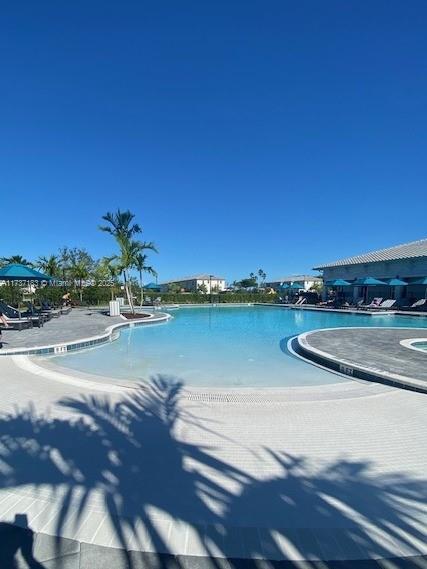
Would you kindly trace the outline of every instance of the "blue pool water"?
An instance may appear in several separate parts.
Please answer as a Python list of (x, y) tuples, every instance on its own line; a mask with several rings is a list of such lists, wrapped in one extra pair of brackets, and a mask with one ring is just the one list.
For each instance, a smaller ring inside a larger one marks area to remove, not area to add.
[(163, 374), (180, 379), (187, 385), (200, 386), (256, 387), (275, 386), (293, 386), (334, 383), (347, 380), (297, 359), (287, 352), (286, 346), (288, 338), (306, 331), (322, 328), (357, 326), (377, 326), (426, 327), (426, 319), (385, 315), (365, 316), (327, 312), (292, 310), (259, 306), (249, 307), (219, 307), (182, 308), (172, 312), (174, 318), (168, 322), (123, 330), (117, 341), (95, 348), (52, 358), (59, 365), (89, 373), (122, 379), (147, 380), (154, 375)]

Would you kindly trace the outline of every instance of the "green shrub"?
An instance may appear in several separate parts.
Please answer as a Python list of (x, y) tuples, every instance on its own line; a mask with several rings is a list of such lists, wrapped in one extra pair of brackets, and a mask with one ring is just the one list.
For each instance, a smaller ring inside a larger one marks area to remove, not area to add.
[(7, 304), (16, 307), (22, 302), (23, 294), (21, 288), (12, 284), (13, 283), (8, 283), (1, 286), (0, 289), (0, 299), (4, 301)]
[[(157, 298), (161, 298), (162, 303), (191, 304), (196, 304), (211, 303), (211, 295), (207, 294), (193, 293), (150, 293), (145, 295), (145, 299), (155, 300)], [(274, 294), (252, 293), (242, 293), (234, 293), (212, 294), (212, 302), (217, 303), (242, 303), (265, 302), (277, 302), (278, 295)]]
[[(111, 287), (90, 286), (83, 288), (82, 300), (84, 305), (94, 305), (107, 304), (111, 299)], [(78, 300), (80, 295), (77, 295)]]
[(38, 288), (35, 293), (35, 299), (39, 301), (47, 301), (55, 305), (61, 304), (62, 300), (62, 296), (67, 292), (64, 288), (52, 286), (45, 286), (47, 287)]

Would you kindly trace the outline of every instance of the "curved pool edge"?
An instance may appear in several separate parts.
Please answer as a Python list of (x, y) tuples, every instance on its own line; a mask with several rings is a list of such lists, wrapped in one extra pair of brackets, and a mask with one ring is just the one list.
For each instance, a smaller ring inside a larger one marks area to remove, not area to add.
[(401, 345), (406, 348), (414, 350), (418, 352), (424, 353), (427, 357), (427, 353), (426, 349), (417, 347), (415, 344), (423, 343), (427, 344), (427, 337), (423, 338), (419, 338), (407, 339), (400, 341), (400, 345)]
[[(316, 365), (319, 365), (336, 373), (361, 380), (378, 383), (396, 388), (404, 389), (421, 393), (427, 394), (427, 383), (420, 379), (396, 373), (376, 367), (365, 365), (361, 362), (350, 361), (337, 355), (325, 350), (317, 348), (310, 344), (310, 338), (316, 335), (339, 331), (341, 333), (348, 333), (348, 331), (357, 331), (376, 330), (379, 334), (383, 331), (392, 330), (397, 332), (405, 330), (410, 330), (415, 333), (420, 332), (425, 335), (425, 328), (395, 327), (347, 327), (345, 328), (327, 328), (309, 331), (301, 334), (297, 336), (293, 345), (297, 355), (301, 355)], [(389, 349), (393, 350), (392, 345)], [(410, 340), (415, 341), (415, 338)]]
[(115, 332), (119, 332), (121, 329), (137, 327), (145, 325), (151, 325), (157, 323), (166, 322), (174, 316), (164, 312), (153, 313), (145, 312), (142, 319), (129, 320), (120, 314), (123, 321), (106, 327), (104, 333), (85, 338), (58, 343), (38, 346), (34, 346), (30, 348), (3, 348), (0, 353), (1, 356), (14, 356), (51, 355), (62, 355), (68, 352), (73, 352), (107, 343), (115, 340), (118, 336), (114, 336)]
[[(219, 387), (183, 385), (181, 399), (204, 404), (216, 404), (281, 405), (300, 402), (324, 402), (333, 400), (377, 396), (394, 391), (388, 387), (368, 382), (357, 381), (342, 374), (334, 373), (346, 380), (328, 384), (270, 387), (257, 388), (253, 387)], [(147, 381), (121, 380), (116, 378), (92, 374), (60, 366), (49, 359), (20, 355), (11, 358), (15, 365), (23, 371), (51, 381), (107, 393), (118, 393), (131, 392), (145, 387), (149, 388), (151, 381), (160, 376), (154, 376)]]

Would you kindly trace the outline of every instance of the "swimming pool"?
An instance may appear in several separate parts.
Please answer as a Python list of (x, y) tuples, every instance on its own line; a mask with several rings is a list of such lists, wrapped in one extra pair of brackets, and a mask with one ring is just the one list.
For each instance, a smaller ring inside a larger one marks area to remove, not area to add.
[(164, 323), (124, 329), (116, 341), (92, 349), (49, 358), (61, 366), (88, 373), (120, 379), (140, 381), (161, 374), (182, 380), (185, 385), (219, 387), (270, 387), (315, 385), (342, 382), (348, 380), (302, 361), (289, 353), (286, 346), (289, 338), (306, 331), (323, 328), (358, 326), (397, 327), (427, 327), (427, 319), (378, 314), (371, 316), (323, 311), (310, 311), (258, 306), (233, 307), (229, 306), (182, 308), (172, 312), (174, 318)]

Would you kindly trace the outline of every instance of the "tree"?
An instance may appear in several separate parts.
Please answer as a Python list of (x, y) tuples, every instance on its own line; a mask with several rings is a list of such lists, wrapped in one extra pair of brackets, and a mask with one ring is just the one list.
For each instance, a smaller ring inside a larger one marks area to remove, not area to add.
[(121, 274), (121, 270), (119, 266), (114, 262), (114, 258), (105, 257), (98, 261), (95, 270), (95, 278), (98, 280), (104, 279), (105, 280), (109, 279), (111, 282), (111, 300), (114, 300), (114, 290), (117, 283), (118, 278)]
[(207, 294), (208, 290), (207, 285), (203, 283), (197, 286), (197, 292), (201, 293), (202, 294)]
[(83, 292), (83, 281), (88, 279), (90, 275), (89, 269), (90, 269), (89, 265), (83, 260), (80, 260), (73, 263), (70, 268), (70, 272), (73, 279), (75, 283), (76, 288), (78, 289), (79, 293), (80, 302), (82, 302)]
[(60, 259), (57, 255), (53, 255), (53, 254), (47, 257), (43, 256), (39, 257), (36, 262), (36, 266), (44, 273), (52, 277), (57, 277), (60, 273)]
[(181, 286), (177, 283), (172, 283), (169, 283), (167, 289), (168, 287), (168, 292), (172, 293), (173, 294), (179, 294), (181, 291)]
[(117, 243), (119, 250), (119, 254), (115, 257), (123, 275), (125, 289), (129, 306), (133, 314), (135, 311), (129, 281), (129, 270), (133, 267), (136, 256), (140, 250), (139, 244), (133, 240), (134, 236), (142, 232), (141, 226), (133, 222), (135, 215), (128, 210), (122, 212), (119, 208), (116, 213), (108, 212), (101, 218), (109, 224), (109, 225), (99, 227), (100, 230), (108, 233), (114, 237)]
[(265, 285), (265, 281), (267, 276), (265, 272), (261, 269), (259, 269), (258, 272), (259, 282), (261, 286), (263, 286)]
[(255, 275), (253, 274), (255, 273), (251, 273), (249, 278), (242, 279), (239, 284), (243, 288), (247, 288), (256, 287), (257, 285), (257, 280)]
[(144, 272), (153, 276), (157, 278), (157, 273), (152, 266), (147, 265), (147, 255), (142, 252), (145, 250), (149, 250), (157, 252), (155, 245), (151, 242), (144, 242), (140, 244), (140, 250), (137, 254), (134, 260), (134, 265), (139, 274), (140, 296), (140, 307), (143, 303), (143, 284), (142, 275)]
[(59, 250), (59, 266), (63, 282), (64, 281), (65, 281), (67, 276), (68, 268), (69, 270), (70, 259), (70, 255), (69, 251), (70, 251), (68, 247), (63, 247), (63, 248)]
[(10, 264), (20, 264), (25, 265), (31, 267), (33, 264), (29, 261), (20, 255), (13, 255), (10, 257), (1, 257), (0, 262), (2, 266)]

